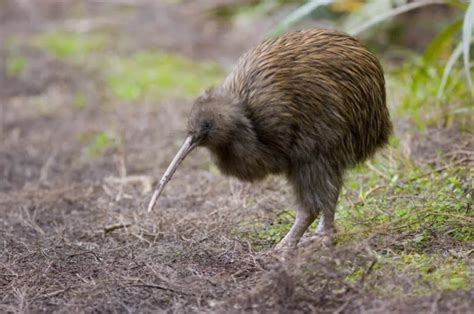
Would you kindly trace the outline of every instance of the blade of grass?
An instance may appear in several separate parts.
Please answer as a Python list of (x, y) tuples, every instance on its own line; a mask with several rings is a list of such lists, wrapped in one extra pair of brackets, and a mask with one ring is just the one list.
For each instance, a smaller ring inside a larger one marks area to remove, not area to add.
[(471, 0), (468, 8), (465, 15), (464, 20), (462, 36), (462, 40), (464, 68), (468, 85), (470, 89), (472, 94), (474, 95), (474, 87), (472, 81), (470, 67), (470, 49), (472, 34), (474, 23), (474, 0)]
[(451, 44), (454, 39), (456, 34), (461, 28), (463, 24), (463, 19), (459, 19), (446, 26), (443, 30), (438, 33), (434, 39), (433, 39), (425, 50), (422, 57), (425, 64), (429, 64), (434, 63), (439, 56), (442, 52), (444, 48)]
[(438, 91), (437, 98), (440, 99), (443, 95), (443, 94), (449, 75), (453, 68), (456, 62), (460, 57), (463, 51), (463, 46), (461, 42), (455, 49), (448, 60), (447, 64), (446, 64), (442, 78), (442, 80)]
[(376, 16), (352, 30), (348, 30), (348, 33), (352, 35), (356, 35), (385, 20), (395, 16), (409, 11), (423, 6), (437, 4), (443, 4), (445, 1), (437, 0), (427, 0), (425, 1), (418, 1), (402, 5), (395, 8), (386, 12)]
[(282, 22), (278, 24), (274, 30), (270, 32), (269, 36), (275, 36), (279, 35), (285, 31), (290, 27), (302, 19), (316, 10), (320, 6), (329, 4), (333, 2), (333, 0), (311, 0), (306, 3), (298, 8), (287, 16)]

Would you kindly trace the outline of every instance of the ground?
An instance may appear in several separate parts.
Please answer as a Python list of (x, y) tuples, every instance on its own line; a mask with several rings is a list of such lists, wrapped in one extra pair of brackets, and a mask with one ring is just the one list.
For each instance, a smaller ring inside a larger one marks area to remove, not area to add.
[[(271, 251), (292, 224), (294, 203), (284, 178), (274, 177), (253, 185), (220, 175), (204, 149), (196, 152), (183, 163), (152, 213), (145, 212), (151, 190), (181, 144), (193, 95), (222, 79), (240, 54), (266, 34), (272, 21), (265, 19), (248, 24), (233, 22), (213, 14), (229, 1), (136, 2), (128, 1), (45, 1), (33, 7), (29, 1), (0, 1), (0, 175), (0, 311), (5, 312), (281, 312), (467, 313), (474, 308), (474, 217), (472, 211), (472, 169), (474, 142), (469, 118), (449, 114), (467, 108), (472, 101), (463, 96), (442, 108), (408, 107), (400, 99), (415, 101), (404, 88), (410, 75), (388, 73), (389, 101), (396, 130), (389, 147), (348, 174), (338, 207), (336, 245), (327, 247), (315, 242), (283, 255)], [(420, 123), (436, 119), (444, 123)]]

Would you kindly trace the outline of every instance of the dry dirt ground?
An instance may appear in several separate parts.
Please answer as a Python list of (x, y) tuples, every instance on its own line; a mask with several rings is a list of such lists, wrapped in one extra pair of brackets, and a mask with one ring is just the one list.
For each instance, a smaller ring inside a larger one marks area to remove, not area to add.
[[(186, 97), (173, 97), (162, 100), (127, 101), (112, 97), (106, 91), (105, 82), (90, 68), (63, 58), (58, 58), (29, 42), (37, 34), (58, 29), (85, 31), (104, 28), (123, 44), (113, 47), (121, 53), (130, 54), (141, 49), (164, 50), (182, 54), (195, 60), (212, 59), (226, 68), (267, 30), (267, 20), (253, 27), (234, 27), (227, 22), (208, 18), (205, 13), (216, 1), (185, 1), (181, 4), (125, 1), (85, 1), (83, 5), (74, 5), (75, 1), (48, 1), (33, 6), (30, 1), (0, 1), (0, 40), (4, 43), (16, 37), (15, 48), (30, 60), (27, 69), (20, 75), (8, 75), (7, 44), (0, 46), (0, 99), (1, 103), (0, 148), (0, 312), (264, 312), (272, 313), (303, 312), (339, 313), (367, 312), (384, 313), (454, 312), (467, 313), (474, 309), (474, 291), (470, 282), (468, 289), (446, 290), (404, 297), (402, 292), (414, 285), (413, 281), (397, 274), (397, 268), (389, 274), (378, 271), (377, 255), (394, 248), (400, 234), (386, 235), (381, 232), (363, 240), (328, 248), (313, 243), (285, 257), (275, 256), (271, 250), (275, 240), (270, 237), (258, 237), (264, 228), (288, 222), (287, 209), (293, 206), (291, 194), (281, 178), (271, 178), (254, 186), (221, 176), (212, 165), (206, 151), (198, 151), (184, 163), (152, 213), (145, 212), (153, 182), (164, 170), (179, 146), (191, 100)], [(97, 148), (101, 153), (91, 153), (91, 139), (105, 129), (112, 129), (120, 138), (119, 144)], [(77, 89), (86, 92), (85, 106), (74, 106)], [(366, 286), (368, 282), (372, 287), (383, 285), (395, 293), (378, 292)], [(355, 280), (346, 280), (355, 269), (360, 273)], [(468, 244), (453, 242), (453, 247), (467, 248)]]

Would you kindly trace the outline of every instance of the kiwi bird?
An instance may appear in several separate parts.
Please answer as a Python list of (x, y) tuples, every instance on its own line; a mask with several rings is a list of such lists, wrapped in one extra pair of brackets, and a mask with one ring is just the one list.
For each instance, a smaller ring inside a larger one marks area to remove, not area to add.
[(339, 31), (320, 29), (310, 29), (285, 34), (281, 36), (265, 40), (242, 56), (235, 67), (221, 85), (209, 89), (195, 100), (189, 116), (187, 138), (165, 173), (147, 209), (152, 209), (158, 197), (182, 160), (197, 146), (207, 147), (221, 172), (245, 181), (257, 181), (271, 174), (284, 175), (293, 189), (297, 203), (295, 221), (289, 232), (276, 248), (295, 247), (312, 222), (320, 215), (320, 220), (316, 231), (317, 235), (331, 235), (334, 231), (334, 218), (336, 205), (346, 170), (366, 160), (387, 143), (392, 127), (387, 106), (383, 70), (377, 58), (352, 37)]

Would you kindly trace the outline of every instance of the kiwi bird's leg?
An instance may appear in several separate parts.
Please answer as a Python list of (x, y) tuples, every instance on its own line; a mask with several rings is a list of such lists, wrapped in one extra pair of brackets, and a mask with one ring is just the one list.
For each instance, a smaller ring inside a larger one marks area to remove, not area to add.
[(317, 227), (316, 232), (317, 235), (331, 235), (335, 232), (334, 222), (335, 208), (329, 208), (331, 209), (323, 210), (321, 214), (320, 220)]
[(342, 184), (342, 175), (337, 169), (332, 169), (328, 166), (325, 172), (320, 169), (319, 177), (323, 180), (318, 180), (320, 183), (315, 185), (318, 191), (315, 205), (316, 205), (320, 214), (320, 219), (314, 236), (305, 239), (305, 242), (317, 241), (326, 246), (334, 245), (334, 232), (335, 234), (334, 220), (335, 212), (338, 198)]
[(155, 191), (149, 203), (148, 208), (148, 213), (152, 210), (155, 204), (165, 187), (172, 177), (174, 173), (178, 167), (184, 159), (198, 144), (198, 143), (192, 136), (188, 136), (178, 152), (173, 159), (160, 181), (158, 186)]
[(335, 244), (335, 240), (334, 235), (335, 231), (334, 222), (335, 208), (336, 204), (333, 206), (322, 211), (319, 223), (318, 224), (315, 235), (304, 240), (306, 242), (314, 241), (318, 241), (325, 246), (331, 246)]
[(303, 207), (297, 209), (295, 221), (292, 227), (285, 237), (281, 241), (275, 248), (277, 250), (285, 248), (294, 248), (298, 243), (300, 239), (314, 220), (315, 220), (316, 216), (312, 211), (307, 209)]
[(287, 235), (278, 246), (292, 246), (296, 245), (306, 230), (319, 214), (322, 216), (317, 229), (317, 236), (309, 238), (312, 239), (317, 237), (320, 239), (323, 234), (323, 242), (327, 236), (331, 238), (334, 231), (334, 213), (340, 189), (342, 185), (342, 172), (335, 167), (322, 156), (317, 156), (310, 162), (299, 164), (295, 171), (291, 173), (288, 179), (292, 183), (296, 198), (300, 208), (297, 212), (295, 224)]

